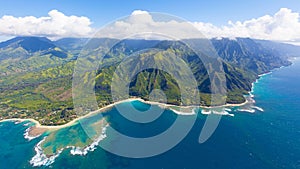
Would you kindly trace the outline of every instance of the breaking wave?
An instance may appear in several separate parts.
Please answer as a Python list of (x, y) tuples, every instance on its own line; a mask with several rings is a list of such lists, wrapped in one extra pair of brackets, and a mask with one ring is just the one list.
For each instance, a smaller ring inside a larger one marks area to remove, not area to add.
[(30, 141), (41, 136), (42, 134), (35, 136), (34, 137), (29, 135), (29, 134), (31, 127), (30, 127), (26, 129), (23, 135), (24, 135), (24, 138), (28, 140), (29, 141)]
[(44, 154), (42, 149), (41, 146), (42, 142), (45, 141), (46, 137), (44, 137), (43, 140), (40, 141), (35, 147), (36, 155), (30, 160), (30, 164), (35, 167), (43, 166), (47, 166), (53, 163), (54, 163), (55, 159), (60, 155), (60, 153), (64, 150), (62, 149), (56, 154), (49, 157), (48, 157)]
[(105, 139), (107, 137), (106, 132), (106, 130), (108, 126), (107, 126), (102, 129), (102, 133), (92, 144), (85, 148), (84, 149), (79, 147), (71, 146), (70, 146), (66, 148), (71, 148), (70, 154), (71, 153), (73, 155), (85, 155), (89, 152), (91, 152), (95, 150), (99, 144), (101, 140)]
[(85, 148), (83, 148), (72, 146), (67, 146), (67, 147), (60, 150), (55, 154), (51, 156), (49, 156), (45, 155), (41, 146), (41, 145), (46, 139), (46, 137), (43, 138), (35, 147), (36, 155), (30, 160), (30, 164), (35, 167), (46, 166), (48, 166), (55, 162), (55, 159), (62, 153), (64, 149), (68, 149), (71, 148), (70, 153), (73, 155), (85, 155), (89, 152), (91, 152), (95, 150), (99, 144), (99, 142), (107, 137), (106, 134), (107, 125), (102, 130), (102, 132), (100, 136), (91, 144)]

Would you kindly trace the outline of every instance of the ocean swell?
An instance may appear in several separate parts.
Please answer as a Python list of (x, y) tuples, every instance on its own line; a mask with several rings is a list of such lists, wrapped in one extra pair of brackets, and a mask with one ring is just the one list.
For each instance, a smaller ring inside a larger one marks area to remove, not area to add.
[(205, 115), (214, 114), (220, 115), (229, 116), (233, 117), (235, 115), (228, 112), (232, 111), (232, 110), (228, 108), (224, 108), (221, 110), (206, 109), (202, 109), (201, 113)]
[(23, 135), (24, 135), (24, 138), (28, 140), (29, 141), (30, 141), (41, 136), (42, 134), (35, 136), (34, 137), (29, 135), (29, 134), (31, 127), (30, 127), (26, 129)]
[(102, 132), (100, 136), (92, 143), (85, 148), (83, 148), (72, 146), (68, 146), (59, 150), (58, 153), (55, 154), (51, 156), (48, 156), (44, 153), (42, 148), (41, 145), (46, 139), (46, 137), (43, 138), (35, 147), (36, 155), (30, 160), (30, 164), (35, 167), (46, 166), (48, 166), (55, 162), (55, 160), (64, 150), (65, 149), (70, 149), (71, 147), (70, 153), (73, 155), (85, 155), (89, 152), (91, 152), (95, 150), (99, 144), (101, 140), (105, 139), (107, 137), (106, 134), (106, 130), (108, 126), (107, 124), (102, 130)]
[(91, 152), (95, 150), (99, 144), (101, 140), (105, 139), (107, 137), (106, 132), (106, 128), (107, 130), (108, 125), (106, 126), (102, 129), (102, 133), (92, 144), (85, 148), (84, 149), (79, 147), (72, 146), (68, 146), (67, 148), (71, 148), (70, 153), (73, 155), (85, 155), (89, 152)]
[(58, 152), (58, 153), (52, 156), (48, 157), (44, 154), (42, 149), (41, 146), (42, 142), (45, 141), (46, 137), (44, 137), (43, 140), (40, 141), (35, 147), (36, 155), (30, 160), (30, 164), (35, 167), (42, 166), (47, 166), (53, 163), (55, 160), (60, 154), (63, 150), (63, 149), (59, 151)]
[(257, 110), (262, 112), (264, 111), (263, 108), (261, 108), (257, 106), (253, 105), (255, 104), (255, 100), (254, 99), (255, 95), (252, 93), (254, 93), (255, 85), (258, 84), (260, 79), (261, 78), (272, 73), (272, 71), (269, 72), (258, 75), (259, 78), (257, 79), (256, 80), (256, 81), (251, 84), (251, 91), (247, 93), (249, 93), (249, 94), (245, 96), (247, 101), (247, 105), (239, 107), (239, 108), (235, 110), (237, 111), (244, 112), (255, 113), (256, 111)]

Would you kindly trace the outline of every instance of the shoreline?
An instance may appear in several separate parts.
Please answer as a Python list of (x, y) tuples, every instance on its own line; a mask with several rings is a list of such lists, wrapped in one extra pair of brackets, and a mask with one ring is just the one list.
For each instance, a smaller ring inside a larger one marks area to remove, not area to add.
[(101, 108), (97, 110), (91, 112), (85, 115), (79, 117), (65, 124), (61, 125), (54, 126), (40, 125), (42, 124), (38, 121), (32, 118), (26, 118), (24, 119), (20, 118), (16, 118), (6, 119), (0, 120), (0, 123), (5, 122), (7, 122), (16, 121), (21, 123), (25, 121), (29, 121), (35, 123), (35, 127), (34, 125), (33, 127), (50, 129), (55, 130), (67, 127), (69, 127), (76, 124), (77, 121), (84, 118), (88, 117), (94, 114), (99, 113), (118, 104), (125, 102), (127, 102), (137, 100), (141, 100), (143, 99), (136, 98), (136, 99), (131, 98), (129, 99), (128, 99), (116, 102)]
[[(28, 132), (28, 136), (31, 137), (37, 137), (48, 131), (54, 131), (62, 128), (69, 127), (76, 124), (79, 120), (104, 111), (118, 104), (133, 101), (140, 101), (147, 104), (155, 105), (172, 110), (175, 113), (179, 115), (191, 115), (196, 114), (192, 111), (193, 112), (183, 112), (176, 110), (171, 107), (176, 107), (180, 109), (187, 109), (191, 111), (191, 109), (194, 110), (195, 108), (208, 109), (222, 108), (233, 107), (238, 107), (243, 106), (249, 103), (247, 97), (253, 98), (253, 91), (255, 83), (262, 77), (273, 73), (273, 71), (271, 71), (258, 75), (257, 81), (252, 82), (251, 91), (248, 92), (250, 96), (243, 96), (246, 98), (244, 102), (235, 104), (227, 103), (223, 105), (215, 106), (195, 106), (197, 105), (184, 106), (172, 105), (172, 104), (156, 102), (152, 101), (148, 101), (141, 98), (135, 97), (137, 98), (130, 98), (112, 103), (97, 110), (93, 111), (90, 112), (85, 115), (79, 117), (65, 124), (61, 125), (54, 126), (42, 125), (37, 120), (30, 118), (24, 119), (18, 118), (6, 119), (0, 120), (0, 123), (3, 122), (15, 121), (20, 122), (29, 121), (35, 123), (35, 126), (30, 127)], [(280, 67), (281, 68), (285, 66)]]
[(32, 118), (24, 118), (26, 119), (18, 118), (4, 119), (0, 121), (0, 123), (3, 122), (10, 122), (14, 121), (19, 122), (29, 121), (34, 123), (35, 125), (31, 127), (29, 131), (28, 132), (30, 137), (35, 137), (42, 134), (47, 131), (54, 131), (63, 128), (69, 127), (75, 125), (78, 121), (79, 120), (104, 111), (110, 108), (111, 108), (117, 104), (133, 101), (140, 101), (147, 104), (155, 105), (159, 106), (163, 108), (167, 108), (173, 111), (174, 113), (182, 115), (189, 115), (193, 113), (189, 112), (181, 112), (177, 110), (175, 110), (171, 107), (177, 107), (181, 109), (190, 109), (199, 108), (208, 109), (228, 107), (233, 107), (242, 106), (248, 103), (247, 98), (244, 103), (236, 104), (228, 104), (217, 106), (181, 106), (164, 103), (149, 101), (144, 100), (141, 98), (131, 98), (123, 100), (122, 100), (108, 105), (97, 110), (90, 112), (87, 114), (79, 117), (65, 124), (55, 126), (41, 125), (40, 122)]
[(148, 104), (161, 106), (172, 109), (171, 107), (177, 107), (183, 109), (195, 108), (208, 109), (222, 108), (231, 107), (237, 107), (242, 106), (248, 103), (248, 101), (246, 98), (245, 102), (241, 103), (233, 104), (229, 103), (223, 104), (225, 105), (213, 106), (198, 106), (194, 105), (186, 106), (181, 106), (175, 105), (164, 103), (149, 101), (144, 100), (140, 98), (137, 98), (137, 100), (142, 101), (144, 103)]
[[(194, 105), (186, 106), (181, 106), (158, 102), (144, 100), (144, 99), (136, 97), (137, 98), (130, 98), (112, 103), (97, 110), (93, 111), (90, 112), (85, 115), (78, 117), (67, 123), (66, 124), (54, 126), (42, 125), (37, 120), (30, 118), (24, 119), (18, 118), (6, 119), (0, 120), (0, 124), (1, 122), (14, 121), (20, 122), (29, 121), (35, 123), (35, 125), (29, 128), (28, 132), (28, 136), (31, 137), (37, 137), (48, 131), (53, 131), (67, 127), (73, 126), (74, 125), (81, 119), (91, 116), (95, 114), (100, 113), (118, 104), (133, 101), (140, 101), (147, 104), (155, 105), (160, 106), (160, 107), (169, 109), (175, 113), (179, 115), (191, 115), (195, 114), (194, 110), (195, 108), (208, 109), (222, 108), (233, 107), (240, 107), (245, 105), (249, 103), (249, 101), (246, 97), (254, 98), (253, 91), (255, 83), (257, 83), (260, 78), (266, 75), (272, 74), (274, 70), (271, 70), (271, 71), (258, 75), (258, 77), (255, 81), (251, 83), (251, 90), (248, 92), (250, 96), (246, 95), (245, 96), (245, 102), (241, 103), (234, 104), (230, 103), (227, 103), (223, 105), (213, 106), (198, 106)], [(190, 111), (188, 112), (182, 111), (182, 109), (187, 109)], [(180, 108), (180, 111), (177, 110), (172, 107)], [(283, 66), (278, 69), (285, 67)], [(205, 113), (202, 114), (206, 115)]]

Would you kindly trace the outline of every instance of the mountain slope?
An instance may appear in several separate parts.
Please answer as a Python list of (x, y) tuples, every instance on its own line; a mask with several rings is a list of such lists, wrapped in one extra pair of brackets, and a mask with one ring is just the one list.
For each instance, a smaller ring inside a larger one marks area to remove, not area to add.
[(51, 40), (43, 37), (17, 37), (10, 40), (0, 43), (0, 76), (4, 76), (13, 74), (17, 74), (23, 72), (34, 71), (51, 67), (62, 64), (73, 57), (70, 54), (54, 44)]
[(21, 47), (25, 49), (26, 51), (34, 53), (32, 52), (34, 52), (46, 50), (52, 49), (56, 47), (50, 40), (44, 37), (17, 37), (1, 43), (0, 44), (0, 48), (6, 48), (15, 47), (13, 48)]
[[(160, 89), (169, 94), (170, 103), (180, 104), (179, 95), (179, 90), (178, 86), (170, 76), (166, 72), (150, 70), (146, 70), (138, 74), (132, 82), (130, 88), (132, 91), (131, 95), (147, 98), (154, 87)], [(205, 67), (199, 57), (195, 55), (192, 50), (183, 44), (179, 42), (167, 41), (160, 41), (158, 44), (156, 41), (156, 45), (151, 47), (163, 49), (163, 51), (168, 51), (184, 60), (188, 64), (194, 75), (198, 83), (199, 90), (203, 96), (207, 95), (211, 93), (210, 84), (211, 86), (210, 80), (208, 76), (206, 68), (210, 68), (210, 66)], [(251, 90), (251, 83), (256, 79), (258, 74), (253, 71), (245, 70), (238, 66), (235, 66), (229, 62), (222, 61), (223, 66), (225, 75), (228, 95), (227, 100), (228, 103), (240, 103), (246, 100), (242, 96)], [(101, 78), (97, 79), (96, 88), (97, 89), (110, 91), (110, 84), (106, 82), (110, 82), (116, 66), (109, 66), (98, 72)], [(140, 56), (143, 63), (132, 63), (127, 65), (141, 65), (146, 63), (147, 58), (143, 58), (149, 54), (146, 53)], [(202, 101), (204, 101), (204, 105), (209, 105), (210, 98), (206, 97), (202, 97)], [(120, 50), (113, 48), (112, 51), (117, 51), (124, 54), (125, 52), (124, 50)], [(173, 92), (168, 92), (169, 88), (168, 85), (173, 86)], [(167, 63), (171, 60), (158, 60), (161, 62)], [(176, 74), (180, 74), (179, 70), (173, 69)], [(115, 53), (117, 56), (121, 57), (120, 60), (123, 60), (122, 55)], [(109, 95), (109, 92), (105, 93), (101, 91), (102, 95)], [(273, 68), (269, 66), (269, 69), (264, 69), (264, 71), (270, 70)], [(129, 48), (125, 48), (129, 51), (134, 51)], [(147, 63), (150, 65), (155, 61)], [(127, 53), (128, 56), (132, 53)], [(106, 86), (105, 89), (101, 87)], [(130, 70), (134, 70), (134, 66), (133, 68)], [(123, 72), (127, 72), (124, 69)], [(265, 61), (260, 61), (263, 63)], [(210, 70), (211, 72), (214, 70)]]
[(243, 69), (246, 69), (255, 73), (260, 74), (265, 73), (271, 70), (282, 66), (286, 66), (291, 63), (285, 59), (280, 53), (272, 51), (271, 49), (263, 47), (261, 44), (257, 43), (253, 40), (248, 38), (238, 38), (235, 40), (231, 40), (227, 38), (224, 38), (220, 40), (214, 39), (211, 40), (216, 49), (220, 57), (229, 62)]
[[(86, 39), (68, 38), (53, 42), (45, 38), (31, 37), (19, 37), (0, 44), (0, 106), (1, 118), (24, 117), (34, 118), (38, 120), (43, 124), (63, 124), (77, 117), (73, 110), (72, 95), (72, 76), (76, 58), (81, 51), (85, 54), (86, 67), (88, 68), (90, 64), (99, 61), (95, 56), (88, 53), (100, 53), (108, 49), (108, 46), (115, 45), (105, 55), (103, 62), (103, 68), (97, 71), (95, 88), (97, 100), (100, 108), (112, 102), (111, 93), (111, 80), (114, 73), (119, 64), (130, 57), (138, 51), (142, 51), (139, 62), (133, 62), (125, 69), (123, 68), (121, 72), (125, 72), (129, 68), (133, 71), (139, 70), (137, 65), (146, 64), (160, 64), (165, 63), (173, 66), (169, 67), (171, 72), (182, 76), (186, 73), (176, 61), (165, 57), (164, 52), (168, 53), (182, 59), (188, 66), (197, 82), (197, 86), (199, 90), (202, 105), (210, 105), (211, 93), (211, 80), (208, 76), (206, 68), (213, 72), (211, 63), (204, 65), (197, 55), (183, 43), (176, 41), (146, 40), (125, 40), (118, 43), (118, 39), (92, 39), (86, 44)], [(223, 60), (217, 60), (223, 66), (225, 75), (227, 91), (227, 98), (225, 98), (227, 103), (240, 103), (245, 101), (243, 95), (251, 90), (251, 83), (257, 78), (259, 74), (267, 72), (277, 67), (288, 65), (290, 63), (281, 54), (258, 43), (250, 39), (238, 38), (237, 40), (221, 39), (222, 40), (213, 39), (212, 43)], [(168, 103), (182, 105), (178, 83), (172, 75), (165, 71), (153, 69), (147, 69), (138, 73), (130, 82), (129, 86), (131, 96), (136, 96), (148, 99), (150, 94), (153, 89), (161, 89), (168, 97)], [(151, 48), (162, 50), (151, 60)], [(88, 71), (82, 76), (84, 81), (92, 73)], [(218, 81), (225, 80), (213, 73), (214, 78)], [(193, 104), (192, 99), (185, 104)], [(67, 57), (58, 57), (63, 53)]]
[[(44, 37), (17, 37), (4, 42), (0, 42), (0, 61), (13, 58), (16, 59), (25, 59), (36, 54), (37, 53), (40, 55), (45, 55), (49, 54), (53, 56), (61, 58), (65, 58), (67, 57), (67, 53), (54, 44), (52, 41)], [(23, 52), (18, 52), (18, 51), (22, 51)]]
[(286, 57), (299, 57), (300, 55), (300, 46), (297, 46), (289, 44), (276, 42), (272, 41), (262, 40), (253, 40), (256, 42), (260, 44), (264, 47), (271, 50), (276, 53), (279, 53), (281, 56)]

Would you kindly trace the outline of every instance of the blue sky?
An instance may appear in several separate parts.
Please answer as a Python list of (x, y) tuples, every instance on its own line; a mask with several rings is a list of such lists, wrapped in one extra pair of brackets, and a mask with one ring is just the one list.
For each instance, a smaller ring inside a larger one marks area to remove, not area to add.
[(7, 0), (2, 0), (0, 8), (0, 16), (7, 15), (11, 15), (19, 17), (31, 15), (37, 17), (46, 15), (51, 10), (56, 9), (67, 15), (88, 16), (93, 23), (93, 26), (98, 27), (103, 25), (115, 19), (129, 14), (133, 11), (137, 9), (155, 12), (163, 12), (168, 13), (193, 21), (209, 22), (215, 25), (221, 25), (226, 24), (228, 20), (237, 21), (247, 20), (252, 18), (256, 18), (268, 14), (273, 14), (283, 7), (291, 9), (296, 12), (300, 12), (300, 4), (299, 0), (249, 0), (245, 1), (237, 0), (218, 0), (220, 1), (212, 0), (192, 0), (188, 1), (182, 0), (118, 0), (120, 1), (112, 0), (105, 1), (99, 0), (92, 1), (86, 0)]

